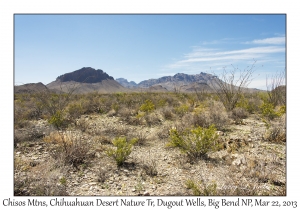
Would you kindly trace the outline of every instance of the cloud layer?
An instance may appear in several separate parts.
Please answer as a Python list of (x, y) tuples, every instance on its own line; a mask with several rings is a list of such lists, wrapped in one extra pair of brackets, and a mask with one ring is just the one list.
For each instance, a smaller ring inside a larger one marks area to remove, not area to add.
[[(285, 45), (285, 37), (270, 37), (272, 38), (258, 39), (241, 43), (230, 46), (230, 50), (226, 49), (218, 48), (209, 48), (207, 44), (203, 44), (200, 46), (196, 46), (192, 47), (192, 51), (182, 56), (182, 58), (164, 67), (164, 71), (174, 72), (179, 71), (185, 73), (198, 73), (201, 71), (206, 71), (212, 68), (213, 72), (214, 71), (222, 70), (224, 66), (230, 65), (232, 64), (242, 66), (244, 68), (251, 64), (253, 64), (253, 60), (257, 61), (256, 64), (267, 66), (259, 72), (262, 75), (260, 79), (262, 82), (268, 72), (270, 72), (278, 70), (278, 63), (284, 64), (285, 67), (285, 54), (286, 50)], [(215, 45), (211, 42), (212, 46), (217, 46), (218, 41), (214, 41)], [(204, 43), (209, 43), (207, 42), (201, 42)], [(257, 82), (254, 84), (258, 84)]]

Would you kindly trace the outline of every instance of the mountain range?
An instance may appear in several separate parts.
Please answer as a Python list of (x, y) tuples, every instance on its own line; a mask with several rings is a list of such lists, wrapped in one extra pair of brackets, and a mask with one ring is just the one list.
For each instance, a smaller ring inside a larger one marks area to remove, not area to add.
[(39, 91), (46, 88), (55, 92), (69, 92), (73, 88), (76, 93), (82, 93), (95, 92), (104, 93), (121, 92), (144, 91), (180, 91), (184, 92), (203, 91), (212, 91), (212, 83), (218, 78), (211, 74), (201, 72), (200, 74), (191, 75), (182, 73), (178, 73), (173, 76), (166, 76), (156, 79), (150, 79), (142, 81), (138, 84), (133, 81), (128, 82), (128, 80), (124, 78), (119, 78), (115, 80), (112, 76), (110, 76), (102, 70), (89, 67), (83, 67), (83, 68), (58, 76), (56, 80), (46, 85), (39, 83), (32, 83), (19, 86), (15, 86), (15, 93)]

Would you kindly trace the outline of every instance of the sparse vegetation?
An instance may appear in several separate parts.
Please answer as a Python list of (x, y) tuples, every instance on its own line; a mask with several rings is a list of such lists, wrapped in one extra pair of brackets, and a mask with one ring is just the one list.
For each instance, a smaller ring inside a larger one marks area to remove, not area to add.
[[(230, 111), (234, 109), (237, 105), (240, 99), (243, 97), (245, 90), (252, 80), (252, 77), (255, 69), (255, 65), (256, 61), (254, 61), (254, 63), (250, 66), (244, 69), (245, 70), (240, 70), (236, 67), (232, 65), (232, 69), (233, 70), (229, 71), (224, 67), (223, 71), (219, 77), (220, 78), (215, 78), (211, 83), (212, 86), (219, 99), (223, 104), (227, 111)], [(236, 72), (239, 71), (238, 73)]]
[(112, 141), (113, 145), (117, 148), (112, 149), (112, 148), (107, 149), (107, 154), (115, 159), (116, 162), (118, 166), (119, 166), (123, 165), (125, 161), (131, 153), (133, 145), (137, 142), (137, 139), (134, 138), (129, 141), (127, 141), (126, 137), (120, 137), (115, 139)]
[(217, 184), (215, 183), (207, 184), (203, 184), (200, 180), (198, 183), (195, 181), (191, 179), (187, 179), (189, 180), (186, 180), (185, 184), (187, 188), (192, 190), (194, 196), (213, 196), (217, 195)]
[[(182, 87), (176, 88), (177, 92), (140, 92), (107, 94), (93, 93), (81, 94), (37, 93), (15, 94), (14, 132), (15, 160), (15, 195), (47, 196), (78, 195), (114, 195), (195, 195), (199, 196), (228, 195), (285, 195), (285, 161), (286, 127), (285, 123), (286, 105), (281, 102), (272, 103), (268, 92), (245, 93), (243, 88), (248, 82), (240, 84), (240, 89), (230, 90), (225, 87), (225, 91), (217, 93), (198, 89), (194, 92), (186, 93), (182, 91)], [(227, 183), (235, 188), (225, 189), (221, 183)], [(250, 81), (251, 66), (244, 79)], [(223, 99), (227, 90), (231, 93), (230, 98)], [(192, 175), (187, 180), (186, 174)], [(232, 82), (237, 80), (228, 77)], [(199, 176), (205, 178), (198, 180)]]
[(166, 145), (169, 146), (178, 147), (182, 152), (186, 153), (189, 157), (193, 159), (206, 156), (208, 152), (210, 152), (216, 150), (218, 146), (217, 142), (217, 138), (218, 136), (216, 132), (216, 129), (214, 125), (211, 125), (210, 127), (206, 129), (206, 128), (199, 127), (182, 132), (182, 133), (177, 131), (176, 129), (172, 129), (170, 132), (170, 140), (168, 144)]

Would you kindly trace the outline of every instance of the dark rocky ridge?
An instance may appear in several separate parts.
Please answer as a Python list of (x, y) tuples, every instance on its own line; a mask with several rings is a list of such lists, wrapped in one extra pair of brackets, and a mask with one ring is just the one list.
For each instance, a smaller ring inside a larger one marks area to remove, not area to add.
[(98, 83), (103, 81), (104, 80), (114, 80), (114, 78), (110, 76), (106, 73), (99, 69), (97, 70), (93, 69), (95, 68), (88, 67), (84, 67), (80, 69), (72, 72), (71, 73), (67, 73), (58, 77), (57, 77), (56, 81), (64, 82), (73, 81), (83, 83)]

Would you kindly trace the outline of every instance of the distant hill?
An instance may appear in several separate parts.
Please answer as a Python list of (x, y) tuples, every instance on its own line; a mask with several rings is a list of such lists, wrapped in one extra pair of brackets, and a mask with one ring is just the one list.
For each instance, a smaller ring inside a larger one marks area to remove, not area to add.
[(216, 76), (209, 74), (201, 72), (200, 74), (190, 75), (182, 73), (178, 73), (173, 76), (165, 76), (157, 79), (153, 79), (145, 80), (141, 82), (137, 85), (137, 87), (142, 88), (149, 88), (152, 86), (156, 86), (158, 85), (165, 89), (169, 91), (180, 90), (180, 91), (189, 92), (197, 90), (202, 90), (211, 91), (212, 89), (210, 86), (211, 83)]
[(160, 85), (152, 85), (154, 86), (150, 86), (149, 89), (150, 92), (168, 92), (168, 90)]
[(74, 88), (76, 93), (81, 93), (96, 92), (103, 93), (122, 92), (126, 92), (129, 90), (124, 87), (114, 80), (114, 78), (110, 76), (106, 73), (99, 69), (97, 70), (93, 68), (89, 67), (84, 67), (74, 71), (60, 76), (54, 81), (46, 85), (51, 90), (67, 92)]
[(116, 81), (122, 85), (124, 87), (130, 88), (135, 87), (138, 85), (133, 81), (128, 82), (128, 80), (123, 78), (117, 78)]
[(104, 80), (114, 80), (114, 78), (110, 76), (106, 73), (99, 69), (97, 70), (90, 67), (84, 67), (80, 69), (72, 72), (71, 73), (67, 73), (58, 77), (57, 77), (56, 81), (63, 82), (67, 82), (71, 81), (83, 83), (98, 83), (103, 81)]
[(41, 92), (49, 89), (42, 83), (40, 82), (38, 83), (30, 83), (22, 85), (16, 86), (14, 88), (14, 93), (32, 93)]

